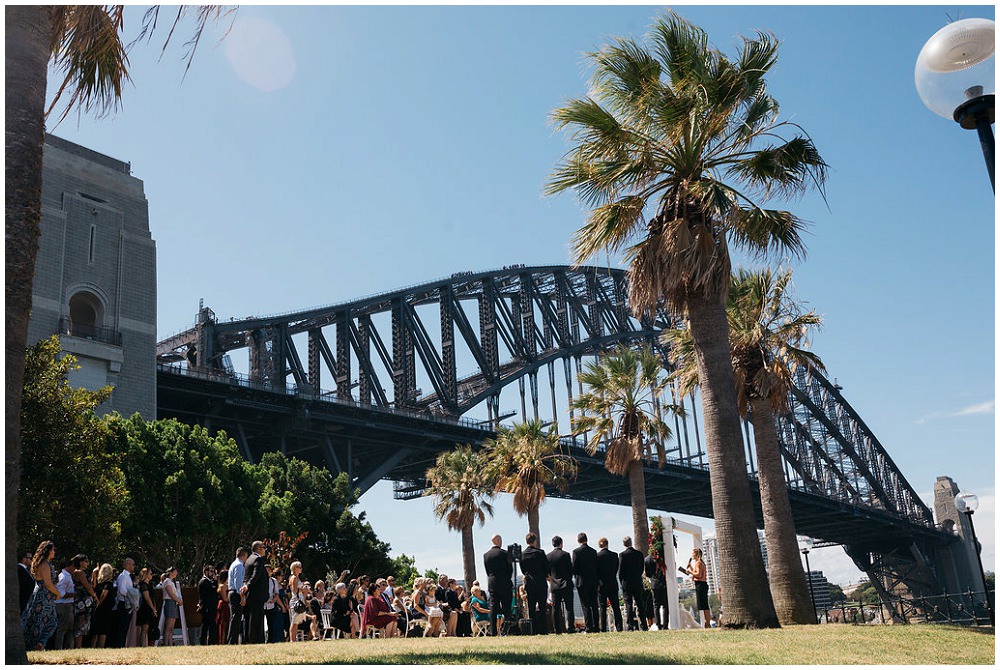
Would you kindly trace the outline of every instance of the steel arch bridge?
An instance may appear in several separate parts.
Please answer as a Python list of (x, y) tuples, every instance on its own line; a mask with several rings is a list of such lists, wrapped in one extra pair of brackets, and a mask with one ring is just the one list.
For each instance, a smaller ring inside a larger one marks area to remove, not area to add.
[[(423, 489), (423, 473), (440, 452), (459, 442), (481, 444), (503, 420), (518, 412), (501, 412), (501, 397), (519, 397), (521, 418), (566, 419), (584, 358), (618, 346), (647, 342), (658, 348), (658, 332), (677, 323), (665, 310), (648, 320), (633, 319), (628, 306), (626, 271), (598, 267), (514, 266), (492, 271), (459, 273), (443, 279), (335, 305), (263, 317), (224, 321), (202, 306), (195, 326), (158, 343), (158, 414), (228, 431), (250, 461), (267, 451), (280, 450), (347, 473), (362, 493), (381, 479), (393, 479), (397, 498), (417, 497)], [(957, 538), (936, 528), (933, 516), (868, 427), (835, 386), (814, 369), (799, 368), (788, 412), (776, 421), (797, 532), (843, 546), (887, 595), (902, 583), (918, 594), (942, 592), (942, 566)], [(646, 467), (649, 508), (712, 517), (707, 465), (695, 403), (689, 403), (684, 417), (674, 417), (674, 437), (664, 446), (665, 460)], [(578, 441), (566, 440), (566, 447), (580, 463), (580, 473), (565, 498), (629, 505), (628, 485), (605, 471), (600, 456), (588, 456)], [(750, 482), (756, 488), (756, 469), (749, 423), (744, 446)], [(236, 371), (231, 355), (246, 351), (246, 373)], [(484, 410), (486, 417), (477, 421), (464, 416)]]

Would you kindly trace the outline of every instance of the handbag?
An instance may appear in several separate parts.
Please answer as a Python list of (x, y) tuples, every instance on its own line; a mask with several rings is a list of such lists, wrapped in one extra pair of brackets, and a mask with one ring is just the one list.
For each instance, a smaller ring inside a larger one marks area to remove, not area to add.
[(293, 598), (291, 604), (292, 609), (294, 613), (299, 614), (304, 613), (307, 609), (306, 603), (301, 600), (297, 598)]

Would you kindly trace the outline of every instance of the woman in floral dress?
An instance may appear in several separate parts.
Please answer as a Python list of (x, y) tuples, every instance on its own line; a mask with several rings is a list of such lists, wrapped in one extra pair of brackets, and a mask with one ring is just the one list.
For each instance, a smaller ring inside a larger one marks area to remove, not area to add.
[(51, 563), (55, 555), (55, 547), (53, 541), (43, 541), (34, 554), (31, 566), (31, 571), (36, 583), (35, 589), (22, 615), (21, 620), (25, 638), (25, 648), (29, 650), (42, 651), (57, 627), (55, 601), (60, 595), (54, 583), (55, 571)]

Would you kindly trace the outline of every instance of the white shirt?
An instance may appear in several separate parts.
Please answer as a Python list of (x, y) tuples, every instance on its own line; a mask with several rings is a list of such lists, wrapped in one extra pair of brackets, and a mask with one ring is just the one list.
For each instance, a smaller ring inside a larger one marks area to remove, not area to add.
[(129, 602), (129, 590), (133, 589), (132, 582), (132, 578), (130, 573), (124, 570), (123, 569), (116, 581), (117, 596), (116, 597), (116, 602)]
[(279, 594), (279, 585), (275, 577), (269, 577), (269, 598), (263, 606), (265, 610), (269, 610), (275, 608), (275, 602)]
[(61, 597), (55, 601), (55, 604), (72, 604), (75, 593), (75, 586), (72, 575), (65, 567), (60, 573), (56, 585), (56, 587)]
[(164, 597), (175, 601), (176, 602), (180, 602), (180, 594), (177, 585), (168, 577), (163, 580), (162, 584)]

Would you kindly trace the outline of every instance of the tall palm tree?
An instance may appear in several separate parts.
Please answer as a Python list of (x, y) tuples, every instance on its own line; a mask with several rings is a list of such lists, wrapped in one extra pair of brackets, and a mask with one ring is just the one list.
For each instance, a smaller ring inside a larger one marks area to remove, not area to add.
[[(810, 328), (821, 325), (821, 319), (814, 311), (804, 312), (791, 293), (791, 270), (773, 272), (769, 269), (753, 272), (740, 269), (732, 279), (727, 305), (736, 393), (741, 417), (749, 415), (753, 425), (761, 500), (770, 571), (770, 589), (778, 617), (782, 624), (815, 624), (805, 572), (802, 567), (775, 427), (775, 417), (788, 411), (788, 396), (796, 367), (804, 364), (824, 369), (819, 357), (805, 349)], [(681, 394), (690, 395), (698, 383), (698, 373), (690, 333), (682, 328), (664, 332), (663, 341), (669, 345)]]
[(653, 448), (657, 449), (658, 459), (662, 465), (665, 456), (663, 442), (671, 436), (670, 428), (661, 419), (656, 406), (666, 381), (661, 363), (648, 347), (638, 350), (622, 348), (588, 364), (578, 378), (588, 389), (574, 400), (574, 407), (582, 412), (574, 420), (573, 433), (577, 435), (586, 432), (591, 434), (585, 449), (593, 456), (604, 446), (604, 467), (612, 474), (628, 477), (632, 504), (634, 546), (644, 554), (648, 552), (649, 527), (643, 466), (651, 460)]
[(464, 576), (465, 584), (470, 585), (476, 580), (476, 569), (474, 545), (472, 530), (475, 523), (484, 524), (487, 515), (492, 517), (493, 509), (488, 500), (493, 496), (493, 484), (486, 476), (487, 456), (483, 450), (476, 451), (469, 445), (457, 445), (455, 449), (438, 455), (435, 465), (426, 471), (428, 487), (423, 495), (435, 496), (434, 512), (437, 518), (445, 521), (449, 529), (461, 531)]
[[(42, 154), (45, 136), (47, 69), (50, 64), (64, 75), (49, 112), (60, 99), (66, 101), (63, 117), (74, 109), (103, 114), (117, 109), (124, 83), (129, 81), (126, 48), (121, 39), (124, 6), (17, 6), (5, 7), (5, 87), (5, 147), (5, 322), (6, 338), (5, 361), (5, 537), (7, 550), (6, 599), (6, 663), (27, 663), (18, 604), (14, 554), (17, 549), (17, 494), (20, 476), (20, 413), (32, 285), (38, 245), (41, 204)], [(195, 36), (188, 43), (189, 64), (205, 25), (226, 13), (221, 7), (179, 7), (173, 26), (190, 11), (197, 13)], [(157, 8), (147, 11), (140, 37), (150, 35), (156, 24)]]
[(575, 262), (582, 263), (603, 249), (624, 253), (629, 266), (629, 301), (636, 315), (649, 315), (662, 303), (684, 315), (692, 335), (702, 391), (701, 396), (723, 591), (724, 627), (778, 627), (757, 539), (735, 395), (725, 305), (730, 273), (730, 243), (754, 256), (776, 252), (803, 255), (802, 221), (789, 212), (764, 206), (771, 197), (797, 195), (813, 184), (822, 188), (827, 167), (812, 142), (796, 124), (778, 120), (778, 104), (767, 92), (765, 77), (777, 60), (778, 40), (764, 32), (744, 39), (734, 60), (710, 45), (705, 31), (670, 13), (655, 19), (647, 47), (629, 38), (618, 38), (589, 57), (594, 66), (590, 97), (572, 100), (551, 114), (558, 129), (569, 129), (575, 145), (555, 169), (547, 185), (548, 194), (573, 189), (592, 210), (572, 241)]
[(518, 515), (527, 516), (529, 531), (541, 537), (539, 529), (539, 508), (546, 496), (547, 489), (554, 487), (562, 492), (568, 490), (569, 483), (577, 474), (577, 462), (563, 450), (556, 430), (545, 431), (542, 421), (530, 420), (510, 428), (501, 427), (496, 438), (486, 441), (484, 446), (488, 451), (488, 476), (495, 484), (496, 492), (513, 494), (513, 506)]

